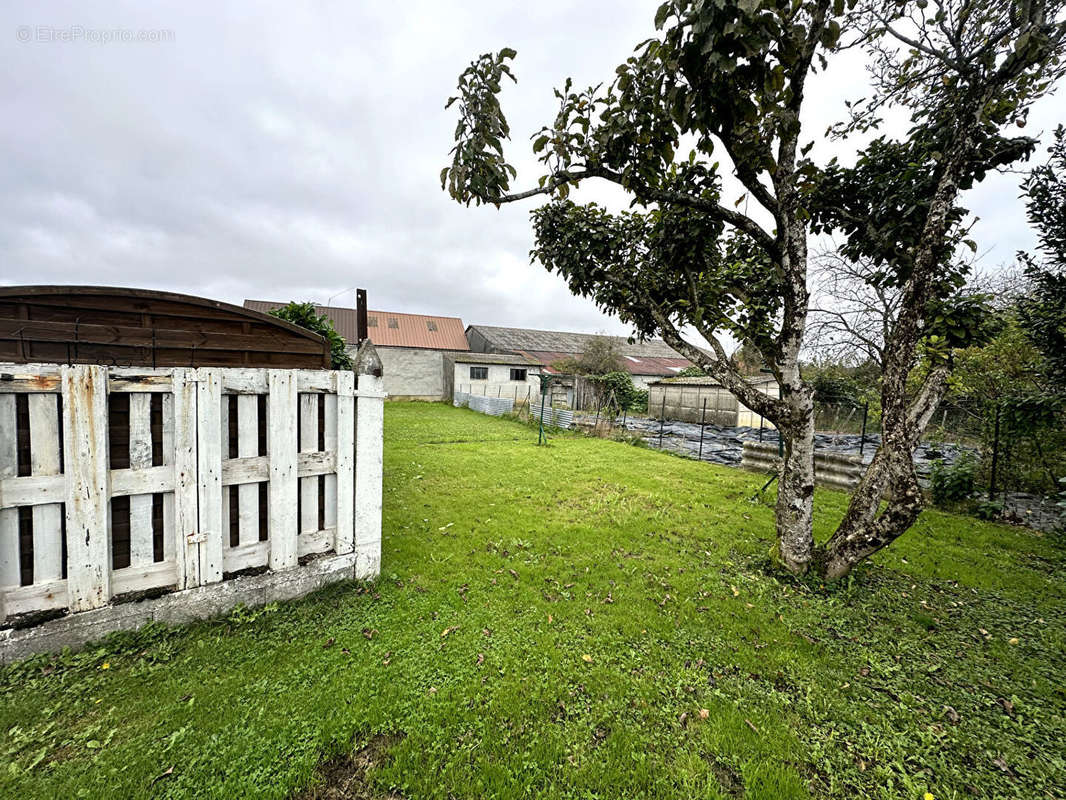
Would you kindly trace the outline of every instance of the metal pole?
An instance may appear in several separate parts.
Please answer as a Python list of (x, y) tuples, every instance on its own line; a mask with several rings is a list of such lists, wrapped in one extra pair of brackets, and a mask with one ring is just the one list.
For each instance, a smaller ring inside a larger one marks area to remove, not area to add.
[(995, 414), (993, 447), (990, 479), (988, 493), (989, 501), (994, 499), (997, 468), (1000, 431), (1000, 417), (1001, 407), (997, 405)]
[(544, 411), (545, 403), (546, 385), (542, 384), (541, 405), (540, 413), (539, 432), (538, 444), (543, 444), (544, 434)]
[(704, 397), (702, 407), (700, 429), (700, 436), (698, 456), (698, 460), (702, 460), (702, 451), (704, 438), (706, 406), (706, 399)]
[(663, 392), (663, 396), (660, 420), (660, 429), (658, 446), (660, 450), (662, 449), (663, 431), (665, 420), (665, 415), (666, 391), (664, 387)]
[(765, 418), (760, 414), (759, 438), (760, 444), (763, 440), (763, 433)]
[(860, 457), (862, 457), (864, 452), (865, 436), (867, 428), (868, 411), (869, 407), (869, 402), (867, 401), (864, 406), (864, 409), (862, 421), (862, 430), (860, 442)]

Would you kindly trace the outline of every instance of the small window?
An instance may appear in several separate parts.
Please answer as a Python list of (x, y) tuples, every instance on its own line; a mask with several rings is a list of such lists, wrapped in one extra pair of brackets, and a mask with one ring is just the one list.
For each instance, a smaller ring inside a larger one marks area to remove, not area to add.
[(430, 332), (435, 332), (438, 330), (437, 323), (432, 320), (427, 320), (427, 327)]
[(487, 380), (488, 376), (488, 367), (471, 366), (470, 369), (470, 378), (478, 380)]
[(368, 327), (378, 327), (378, 318), (375, 316), (368, 316), (367, 323)]
[(526, 381), (527, 377), (527, 369), (523, 368), (510, 368), (510, 381)]
[(388, 318), (387, 322), (389, 329), (398, 329), (398, 320), (395, 318)]

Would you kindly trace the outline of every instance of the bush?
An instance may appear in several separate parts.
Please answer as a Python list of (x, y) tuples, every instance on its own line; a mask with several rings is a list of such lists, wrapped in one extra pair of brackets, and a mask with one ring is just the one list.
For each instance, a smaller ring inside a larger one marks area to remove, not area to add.
[(300, 303), (291, 300), (287, 305), (269, 312), (269, 315), (285, 320), (322, 336), (329, 342), (331, 354), (331, 365), (334, 370), (349, 370), (353, 369), (353, 363), (346, 350), (346, 342), (335, 329), (332, 320), (326, 315), (317, 315), (314, 303)]
[(930, 477), (932, 500), (935, 505), (940, 506), (955, 504), (971, 498), (974, 492), (977, 463), (975, 458), (970, 452), (962, 452), (952, 465), (947, 465), (941, 460), (934, 461)]

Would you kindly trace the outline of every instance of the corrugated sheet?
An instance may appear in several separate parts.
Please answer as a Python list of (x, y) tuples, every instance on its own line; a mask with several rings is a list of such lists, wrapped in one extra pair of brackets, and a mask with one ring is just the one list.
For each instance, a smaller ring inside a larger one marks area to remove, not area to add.
[(621, 355), (648, 358), (682, 359), (680, 355), (662, 340), (635, 341), (631, 345), (625, 337), (492, 326), (473, 325), (469, 328), (479, 333), (495, 349), (505, 351), (530, 352), (556, 352), (570, 355), (584, 352), (594, 340), (606, 338), (612, 340)]
[(470, 352), (449, 356), (457, 363), (518, 365), (527, 366), (540, 366), (540, 362), (536, 360), (520, 354), (495, 354)]
[[(379, 346), (464, 351), (470, 350), (461, 318), (368, 310), (368, 335), (374, 345)], [(355, 308), (316, 306), (316, 313), (330, 316), (336, 329), (346, 341), (355, 342), (357, 337)], [(244, 308), (264, 312), (287, 305), (282, 302), (245, 299)]]
[[(715, 378), (707, 376), (705, 377), (683, 377), (665, 378), (651, 385), (664, 384), (683, 386), (694, 386), (713, 387), (723, 385)], [(773, 377), (752, 377), (748, 379), (751, 384), (759, 386), (770, 383), (777, 383)]]
[[(672, 376), (677, 374), (680, 370), (693, 365), (690, 361), (681, 357), (661, 358), (622, 356), (621, 361), (622, 368), (631, 375)], [(522, 354), (547, 367), (556, 362), (566, 359), (579, 357), (581, 352), (533, 351), (518, 351)]]

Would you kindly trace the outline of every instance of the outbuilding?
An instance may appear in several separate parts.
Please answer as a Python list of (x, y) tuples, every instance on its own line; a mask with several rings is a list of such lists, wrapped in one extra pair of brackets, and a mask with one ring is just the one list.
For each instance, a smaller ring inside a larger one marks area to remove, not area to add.
[(540, 392), (540, 376), (543, 368), (535, 359), (520, 355), (480, 353), (451, 353), (446, 357), (451, 369), (445, 369), (453, 381), (448, 391), (452, 396), (457, 393), (514, 399), (518, 404), (527, 402), (527, 398), (536, 398)]
[[(649, 387), (649, 413), (655, 418), (700, 423), (702, 418), (706, 423), (727, 427), (774, 427), (770, 422), (744, 405), (716, 379), (711, 377), (676, 377), (653, 382)], [(767, 377), (752, 380), (760, 392), (775, 397), (779, 396), (779, 388), (775, 379)]]

